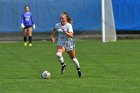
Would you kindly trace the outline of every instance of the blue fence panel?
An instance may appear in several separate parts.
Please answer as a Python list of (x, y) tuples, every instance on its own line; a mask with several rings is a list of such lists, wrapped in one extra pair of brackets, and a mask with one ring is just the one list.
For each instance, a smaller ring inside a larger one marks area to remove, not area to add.
[[(75, 31), (101, 31), (101, 0), (54, 0), (0, 0), (0, 14), (1, 12), (0, 19), (0, 32), (16, 32), (21, 31), (20, 26), (21, 15), (24, 11), (24, 6), (26, 5), (30, 5), (31, 9), (32, 14), (33, 12), (33, 17), (36, 25), (36, 29), (33, 31), (40, 32), (47, 32), (51, 31), (54, 26), (58, 21), (59, 23), (59, 16), (61, 12), (66, 11), (67, 11), (72, 18), (73, 20), (73, 27)], [(116, 29), (119, 30), (140, 30), (140, 16), (139, 18), (140, 12), (140, 0), (112, 0), (113, 2), (113, 6), (115, 21)]]
[(115, 19), (116, 29), (119, 30), (132, 30), (139, 31), (140, 29), (140, 16), (139, 18), (140, 14), (140, 0), (112, 0), (113, 2), (114, 15)]
[(0, 3), (0, 10), (1, 14), (0, 21), (0, 31), (3, 32), (14, 32), (21, 31), (20, 26), (20, 22), (21, 14), (24, 10), (24, 6), (27, 4), (30, 5), (32, 13), (33, 13), (33, 17), (35, 21), (37, 29), (35, 31), (43, 32), (47, 31), (45, 32), (51, 31), (54, 26), (58, 21), (59, 23), (59, 16), (62, 11), (67, 11), (72, 18), (73, 20), (73, 24), (74, 30), (79, 31), (84, 31), (97, 30), (101, 29), (101, 5), (100, 0), (76, 0), (78, 1), (72, 0), (17, 0), (13, 1), (9, 0), (1, 0)]

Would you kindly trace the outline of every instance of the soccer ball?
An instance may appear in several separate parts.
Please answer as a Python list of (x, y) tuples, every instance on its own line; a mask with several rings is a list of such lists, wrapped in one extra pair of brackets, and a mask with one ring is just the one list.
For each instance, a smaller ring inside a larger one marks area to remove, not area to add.
[(46, 71), (45, 71), (41, 73), (41, 78), (44, 79), (50, 79), (51, 75), (50, 72)]

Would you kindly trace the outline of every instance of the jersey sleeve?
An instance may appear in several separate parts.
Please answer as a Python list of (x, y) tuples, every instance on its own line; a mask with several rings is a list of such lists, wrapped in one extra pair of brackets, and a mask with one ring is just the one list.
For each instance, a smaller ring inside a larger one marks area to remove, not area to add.
[(57, 29), (59, 24), (60, 23), (57, 23), (54, 28), (55, 29)]
[(68, 32), (73, 32), (73, 28), (71, 24), (69, 24), (68, 27)]

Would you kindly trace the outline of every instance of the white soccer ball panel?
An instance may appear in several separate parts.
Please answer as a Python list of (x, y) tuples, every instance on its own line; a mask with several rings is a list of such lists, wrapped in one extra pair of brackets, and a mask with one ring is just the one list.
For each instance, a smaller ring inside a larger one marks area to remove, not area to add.
[(50, 79), (51, 75), (50, 72), (46, 71), (44, 71), (41, 75), (42, 78), (45, 79)]

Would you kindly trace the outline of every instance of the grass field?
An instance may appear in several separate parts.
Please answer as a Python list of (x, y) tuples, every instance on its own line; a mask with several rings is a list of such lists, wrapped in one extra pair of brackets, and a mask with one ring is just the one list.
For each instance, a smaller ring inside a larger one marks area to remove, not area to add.
[[(22, 42), (12, 43), (0, 43), (0, 93), (140, 93), (140, 40), (120, 40), (116, 42), (112, 43), (107, 43), (103, 44), (101, 41), (87, 40), (81, 41), (76, 41), (76, 48), (77, 58), (79, 59), (84, 76), (84, 77), (79, 79), (74, 65), (71, 61), (66, 53), (64, 54), (65, 62), (68, 64), (65, 74), (63, 75), (60, 74), (60, 65), (56, 58), (55, 54), (56, 48), (56, 44), (52, 44), (51, 42), (34, 42), (32, 47), (24, 47)], [(50, 80), (44, 80), (40, 78), (40, 73), (45, 70), (50, 71), (52, 76)]]

